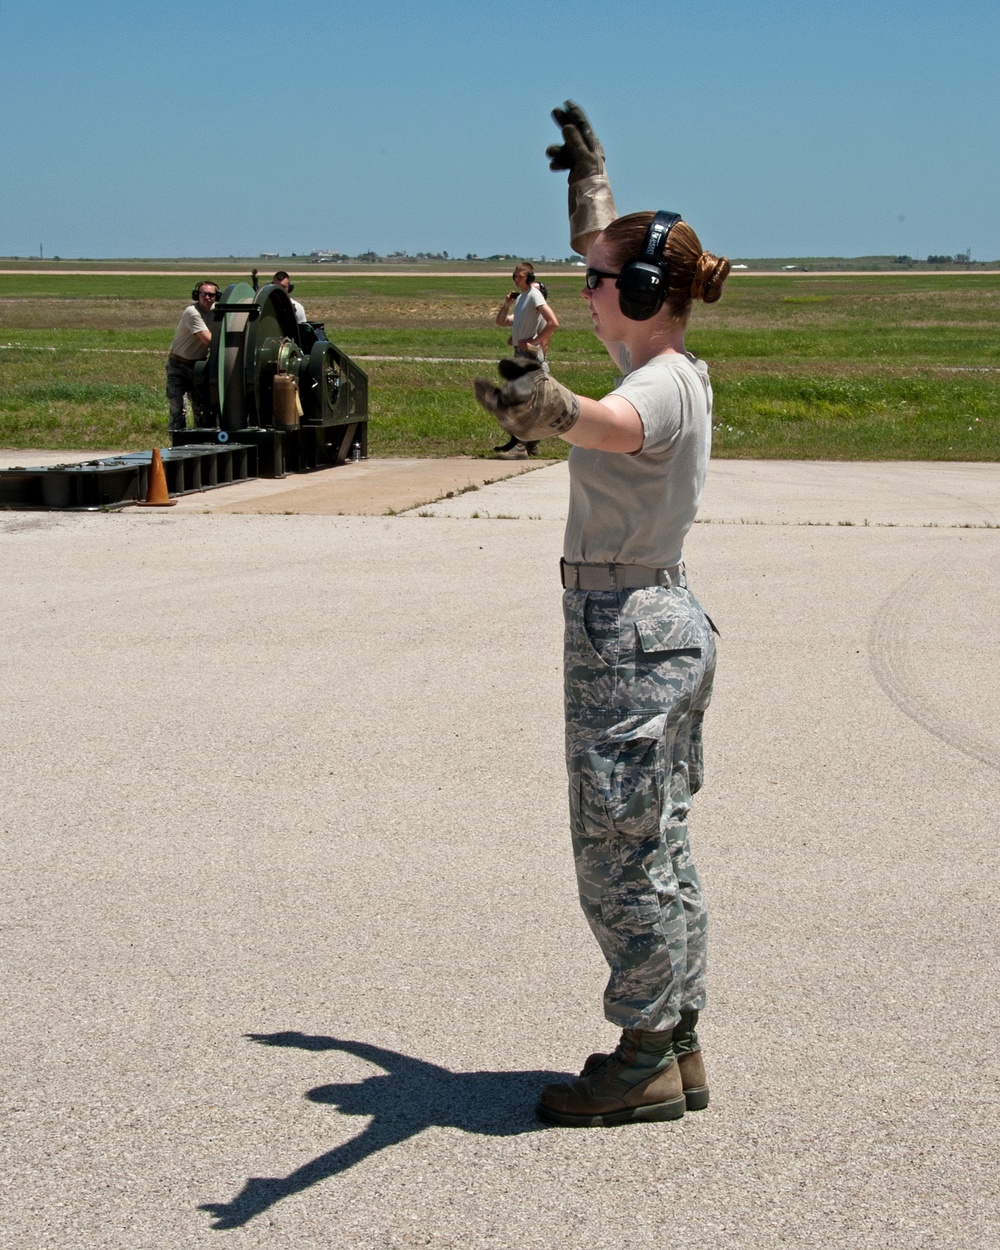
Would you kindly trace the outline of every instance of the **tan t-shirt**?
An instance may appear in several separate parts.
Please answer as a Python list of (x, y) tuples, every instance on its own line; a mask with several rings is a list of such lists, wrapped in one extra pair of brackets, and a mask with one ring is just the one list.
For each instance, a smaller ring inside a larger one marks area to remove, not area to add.
[(520, 294), (514, 305), (511, 335), (514, 346), (537, 337), (545, 329), (546, 321), (539, 311), (546, 301), (540, 290), (533, 286)]
[(196, 360), (207, 359), (210, 347), (198, 338), (198, 332), (211, 332), (196, 304), (191, 304), (183, 311), (169, 349), (171, 355), (179, 356), (187, 360)]
[(630, 401), (641, 418), (645, 435), (642, 450), (629, 455), (575, 447), (569, 452), (570, 502), (564, 545), (566, 562), (636, 564), (654, 568), (671, 567), (682, 562), (683, 539), (693, 523), (701, 497), (711, 449), (712, 391), (706, 364), (692, 356), (673, 353), (657, 357), (626, 376), (613, 393)]

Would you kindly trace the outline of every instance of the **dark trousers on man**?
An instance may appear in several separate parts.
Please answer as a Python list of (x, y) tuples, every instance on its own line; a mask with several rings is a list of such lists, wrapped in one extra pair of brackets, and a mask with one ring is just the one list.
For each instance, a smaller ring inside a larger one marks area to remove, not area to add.
[(195, 384), (194, 367), (197, 362), (170, 355), (166, 363), (166, 394), (169, 406), (169, 416), (168, 431), (183, 431), (187, 426), (186, 413), (187, 400), (189, 397), (193, 416), (193, 424), (197, 426), (205, 424), (208, 417), (208, 408), (204, 390)]

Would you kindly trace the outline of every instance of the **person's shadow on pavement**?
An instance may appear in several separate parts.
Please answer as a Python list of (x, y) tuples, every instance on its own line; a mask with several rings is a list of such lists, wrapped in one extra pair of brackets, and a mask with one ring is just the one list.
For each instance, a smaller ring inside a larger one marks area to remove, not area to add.
[(452, 1072), (445, 1068), (367, 1043), (290, 1032), (246, 1035), (262, 1045), (343, 1051), (380, 1066), (385, 1072), (351, 1084), (322, 1085), (309, 1091), (306, 1097), (315, 1102), (337, 1106), (344, 1114), (371, 1116), (369, 1125), (353, 1139), (323, 1154), (282, 1177), (249, 1177), (242, 1191), (229, 1202), (206, 1203), (197, 1208), (212, 1214), (214, 1230), (241, 1227), (282, 1199), (344, 1171), (381, 1150), (405, 1140), (433, 1125), (459, 1128), (467, 1132), (507, 1137), (542, 1130), (533, 1112), (540, 1087), (561, 1075), (546, 1071), (512, 1072)]

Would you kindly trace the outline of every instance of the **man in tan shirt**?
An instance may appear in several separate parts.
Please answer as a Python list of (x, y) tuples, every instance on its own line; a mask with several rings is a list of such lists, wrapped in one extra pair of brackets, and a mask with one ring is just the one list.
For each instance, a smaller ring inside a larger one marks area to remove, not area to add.
[(182, 313), (170, 347), (166, 368), (166, 391), (170, 412), (168, 428), (172, 432), (186, 429), (186, 398), (190, 398), (195, 425), (201, 425), (209, 417), (204, 396), (195, 386), (194, 367), (196, 362), (208, 358), (211, 341), (211, 332), (206, 320), (219, 296), (218, 284), (208, 281), (198, 284), (192, 293), (194, 301)]

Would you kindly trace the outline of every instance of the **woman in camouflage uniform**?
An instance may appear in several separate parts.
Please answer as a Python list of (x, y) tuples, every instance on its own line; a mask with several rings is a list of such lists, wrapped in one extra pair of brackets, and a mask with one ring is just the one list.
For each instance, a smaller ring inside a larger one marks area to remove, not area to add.
[[(561, 437), (573, 445), (569, 458), (571, 493), (562, 567), (564, 589), (566, 741), (572, 835), (581, 905), (611, 969), (604, 1000), (605, 1016), (624, 1031), (614, 1053), (589, 1057), (578, 1079), (543, 1089), (538, 1110), (543, 1117), (559, 1124), (597, 1126), (674, 1118), (708, 1105), (708, 1090), (695, 1025), (704, 1001), (706, 918), (700, 883), (690, 852), (686, 825), (692, 796), (702, 783), (701, 726), (711, 693), (716, 657), (711, 624), (686, 583), (681, 546), (697, 512), (711, 448), (712, 393), (706, 366), (685, 350), (684, 333), (693, 300), (716, 301), (730, 264), (702, 250), (694, 231), (674, 214), (639, 213), (616, 220), (609, 187), (594, 229), (574, 232), (585, 245), (588, 267), (585, 291), (595, 331), (624, 375), (616, 389), (599, 401), (574, 394), (536, 366), (501, 361), (502, 389), (477, 379), (477, 398), (517, 438)], [(587, 125), (581, 110), (569, 104), (555, 113), (570, 147), (569, 128)], [(590, 152), (600, 147), (586, 126)]]

